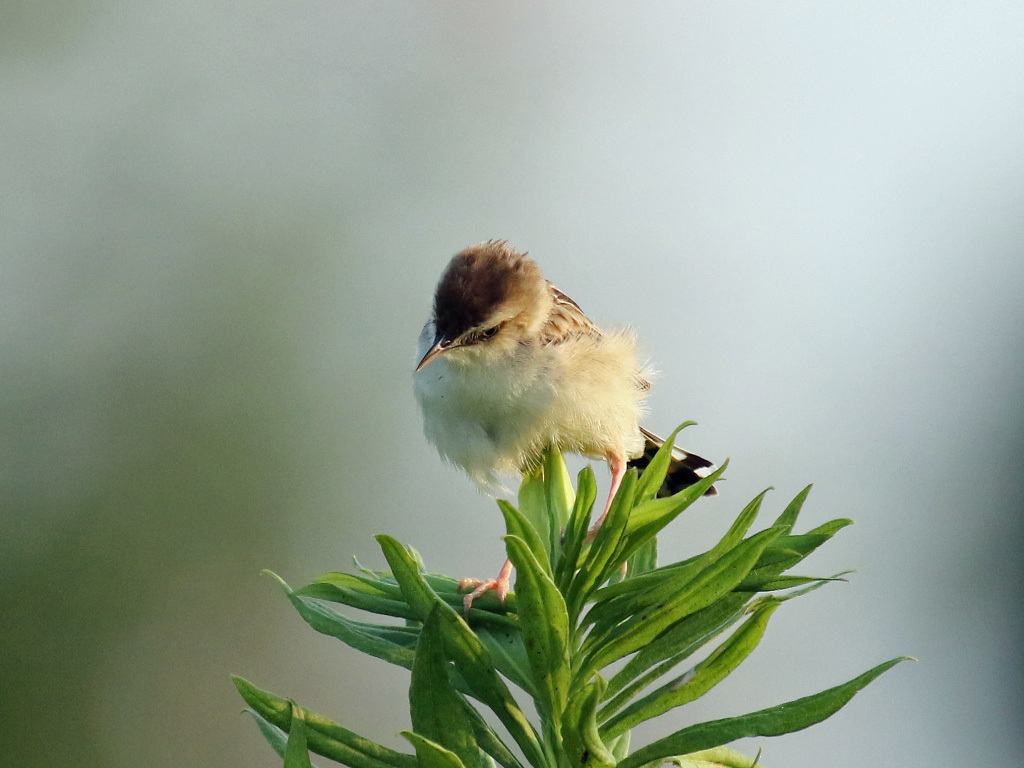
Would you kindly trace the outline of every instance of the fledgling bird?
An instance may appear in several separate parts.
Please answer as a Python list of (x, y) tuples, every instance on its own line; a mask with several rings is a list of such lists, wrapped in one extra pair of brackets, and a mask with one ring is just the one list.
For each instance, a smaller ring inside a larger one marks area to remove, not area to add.
[[(535, 465), (549, 446), (607, 462), (612, 476), (609, 495), (595, 529), (604, 519), (628, 466), (644, 468), (664, 441), (639, 426), (649, 388), (648, 373), (638, 359), (634, 333), (624, 330), (604, 332), (597, 328), (574, 301), (547, 281), (534, 261), (501, 241), (489, 241), (466, 248), (451, 259), (436, 288), (432, 312), (419, 337), (413, 387), (423, 416), (425, 435), (445, 459), (462, 468), (482, 489), (498, 490), (500, 475), (516, 475)], [(700, 480), (715, 468), (710, 461), (676, 448), (662, 493), (673, 493)], [(481, 593), (494, 589), (502, 600), (509, 590), (510, 564), (507, 560), (496, 579), (463, 581), (476, 587), (464, 600), (466, 610)]]

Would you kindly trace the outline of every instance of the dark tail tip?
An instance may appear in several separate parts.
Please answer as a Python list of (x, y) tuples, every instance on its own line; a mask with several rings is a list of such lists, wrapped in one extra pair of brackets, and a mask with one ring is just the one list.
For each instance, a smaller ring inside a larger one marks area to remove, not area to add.
[[(657, 494), (658, 497), (670, 496), (700, 481), (716, 469), (712, 461), (673, 446), (672, 457), (666, 477)], [(645, 470), (665, 441), (643, 429), (645, 439), (644, 454), (629, 462), (627, 466), (637, 468), (641, 473)], [(705, 496), (715, 496), (719, 491), (713, 486), (704, 493)]]

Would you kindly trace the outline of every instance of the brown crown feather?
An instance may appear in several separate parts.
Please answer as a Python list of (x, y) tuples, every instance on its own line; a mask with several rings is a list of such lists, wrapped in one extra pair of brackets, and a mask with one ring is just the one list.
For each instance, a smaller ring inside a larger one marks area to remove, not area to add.
[(446, 339), (453, 340), (470, 330), (480, 326), (508, 296), (543, 278), (537, 265), (523, 253), (515, 251), (504, 242), (492, 240), (466, 248), (453, 257), (441, 278), (436, 290), (434, 302), (434, 313), (437, 332)]

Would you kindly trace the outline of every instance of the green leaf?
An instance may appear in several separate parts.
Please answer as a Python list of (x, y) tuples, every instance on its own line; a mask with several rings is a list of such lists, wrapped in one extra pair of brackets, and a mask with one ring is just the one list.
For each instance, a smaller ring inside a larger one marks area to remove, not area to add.
[(631, 538), (645, 539), (650, 536), (654, 535), (671, 522), (685, 509), (704, 494), (724, 472), (728, 465), (727, 459), (721, 467), (707, 477), (671, 496), (651, 499), (638, 503), (632, 513), (626, 533)]
[[(306, 711), (304, 721), (308, 748), (316, 753), (345, 764), (353, 768), (417, 768), (417, 759), (413, 756), (397, 752), (358, 735), (319, 715)], [(286, 731), (292, 726), (292, 704), (287, 700), (258, 688), (241, 677), (233, 676), (232, 680), (242, 697), (256, 713), (273, 725)]]
[[(544, 453), (537, 465), (526, 472), (519, 492), (519, 511), (529, 521), (544, 544), (545, 558), (541, 562), (547, 561), (555, 567), (561, 559), (562, 546), (560, 541), (562, 529), (568, 522), (575, 498), (570, 478), (561, 452), (550, 447)], [(511, 535), (522, 535), (516, 531), (508, 530)]]
[[(763, 491), (745, 507), (724, 536), (711, 550), (688, 560), (658, 569), (601, 589), (595, 594), (596, 605), (587, 616), (587, 623), (617, 624), (625, 618), (636, 613), (646, 606), (662, 602), (673, 594), (695, 574), (740, 543), (757, 516), (762, 501), (767, 491)], [(617, 600), (608, 598), (623, 598)]]
[(651, 537), (635, 552), (629, 557), (627, 573), (629, 578), (634, 578), (654, 570), (657, 568), (657, 537)]
[(568, 523), (571, 511), (574, 507), (575, 497), (570, 478), (562, 453), (554, 448), (547, 448), (543, 460), (544, 483), (548, 515), (550, 521), (548, 545), (550, 561), (555, 564), (561, 551), (561, 531)]
[(288, 598), (302, 618), (317, 631), (336, 638), (358, 650), (404, 668), (411, 669), (419, 633), (417, 628), (378, 625), (354, 621), (318, 602), (300, 596), (275, 574), (270, 574), (280, 583)]
[(747, 574), (769, 542), (780, 533), (779, 529), (770, 528), (748, 538), (702, 570), (668, 599), (626, 620), (613, 636), (593, 648), (581, 665), (578, 674), (589, 676), (591, 671), (599, 669), (653, 641), (660, 633), (680, 619), (705, 607), (732, 590)]
[(436, 604), (445, 605), (436, 593), (423, 578), (421, 571), (409, 550), (393, 538), (383, 535), (377, 535), (376, 538), (390, 566), (406, 602), (412, 610), (414, 618), (424, 622)]
[[(730, 531), (712, 550), (682, 563), (660, 569), (630, 581), (642, 582), (644, 589), (634, 589), (626, 594), (618, 594), (620, 585), (613, 585), (598, 591), (595, 604), (584, 620), (585, 624), (594, 623), (594, 629), (583, 645), (585, 651), (608, 639), (611, 633), (621, 636), (623, 627), (636, 622), (638, 616), (643, 616), (650, 607), (662, 606), (677, 598), (699, 578), (705, 578), (715, 573), (715, 568), (731, 562), (725, 559), (730, 552), (732, 558), (741, 557), (746, 550), (736, 550), (742, 540)], [(760, 540), (765, 538), (763, 531)]]
[(687, 421), (673, 431), (658, 450), (639, 478), (636, 493), (636, 499), (643, 500), (653, 498), (661, 488), (671, 463), (673, 446), (678, 433), (688, 426), (696, 425), (694, 421)]
[(575, 503), (563, 537), (563, 551), (555, 569), (556, 583), (562, 595), (567, 594), (571, 582), (576, 572), (579, 559), (590, 524), (593, 504), (596, 498), (596, 480), (592, 469), (588, 464), (578, 475)]
[(413, 618), (413, 613), (403, 599), (397, 585), (391, 585), (378, 582), (371, 582), (364, 577), (342, 573), (329, 573), (322, 576), (312, 583), (295, 591), (301, 597), (306, 597), (338, 603), (381, 615), (393, 616), (406, 619)]
[[(288, 740), (288, 735), (285, 731), (270, 723), (253, 710), (248, 708), (243, 711), (251, 716), (257, 727), (266, 740), (277, 754), (283, 759), (285, 756)], [(310, 768), (316, 768), (315, 764)]]
[(812, 485), (808, 485), (794, 498), (775, 522), (774, 526), (785, 526), (787, 535), (791, 531), (795, 523), (805, 501), (811, 490)]
[(561, 727), (564, 749), (568, 759), (569, 765), (587, 768), (610, 768), (616, 764), (615, 756), (602, 740), (596, 721), (596, 708), (603, 695), (604, 689), (604, 682), (599, 676), (589, 682), (570, 699), (562, 718)]
[(254, 710), (249, 707), (242, 711), (250, 716), (266, 740), (278, 755), (282, 758), (284, 757), (287, 741), (287, 732), (273, 725), (267, 721)]
[(538, 697), (537, 704), (541, 716), (552, 722), (559, 722), (568, 693), (569, 675), (569, 623), (567, 610), (563, 598), (526, 543), (516, 536), (506, 536), (505, 540), (509, 557), (516, 569), (516, 592), (519, 600), (518, 611), (522, 635)]
[(400, 734), (414, 746), (419, 764), (423, 768), (466, 768), (456, 754), (433, 741), (416, 733), (408, 731), (401, 731)]
[(537, 767), (544, 764), (543, 751), (536, 733), (516, 703), (508, 689), (499, 676), (485, 647), (461, 617), (432, 591), (404, 547), (390, 536), (378, 535), (377, 539), (408, 602), (424, 621), (435, 605), (443, 607), (439, 614), (446, 657), (452, 660), (475, 697), (491, 708), (522, 750), (528, 761)]
[(591, 593), (607, 578), (606, 571), (619, 565), (622, 561), (615, 562), (613, 558), (629, 521), (636, 484), (637, 474), (635, 470), (628, 470), (623, 480), (605, 519), (599, 528), (590, 546), (590, 550), (572, 581), (566, 597), (570, 618), (578, 616)]
[[(497, 503), (504, 517), (508, 535), (515, 536), (522, 540), (528, 547), (534, 558), (548, 577), (552, 574), (547, 546), (541, 539), (536, 530), (522, 514), (506, 501), (499, 499)], [(518, 588), (517, 591), (517, 612), (518, 610)]]
[(475, 696), (492, 709), (523, 752), (529, 762), (536, 766), (543, 765), (543, 752), (537, 734), (498, 675), (485, 648), (461, 618), (450, 608), (440, 615), (446, 642), (446, 653), (453, 661)]
[(463, 701), (449, 683), (448, 664), (444, 655), (439, 615), (442, 608), (436, 605), (431, 611), (423, 625), (412, 671), (409, 692), (410, 709), (413, 731), (455, 753), (466, 768), (486, 768), (480, 757), (473, 729), (464, 716)]
[(536, 690), (531, 675), (531, 671), (526, 649), (519, 628), (499, 627), (476, 627), (475, 633), (489, 653), (497, 671), (528, 694), (531, 698), (536, 698)]
[(539, 462), (524, 473), (518, 494), (518, 510), (530, 523), (545, 544), (552, 539), (551, 520), (548, 513), (547, 496), (544, 479), (544, 469), (543, 462)]
[(651, 499), (638, 503), (631, 513), (617, 556), (623, 560), (627, 559), (649, 539), (655, 536), (689, 506), (698, 499), (721, 477), (728, 465), (727, 459), (721, 467), (707, 477), (669, 497)]
[(756, 758), (749, 758), (736, 751), (726, 747), (716, 747), (716, 748), (668, 758), (667, 762), (673, 763), (681, 768), (765, 768), (759, 761), (760, 751)]
[(811, 584), (819, 585), (829, 582), (848, 581), (843, 577), (847, 572), (830, 577), (812, 577), (792, 575), (786, 576), (755, 575), (753, 571), (734, 589), (739, 592), (743, 591), (752, 592), (764, 592), (784, 590)]
[(599, 717), (603, 721), (616, 712), (638, 692), (686, 659), (744, 616), (747, 610), (748, 596), (733, 592), (717, 600), (707, 607), (688, 616), (668, 629), (634, 655), (610, 681), (606, 695), (610, 700)]
[[(340, 603), (375, 613), (409, 619), (413, 614), (392, 574), (371, 571), (357, 564), (363, 575), (333, 572), (324, 574), (310, 584), (295, 591), (298, 596)], [(476, 600), (466, 619), (472, 624), (516, 626), (515, 618), (508, 615), (514, 606), (514, 599), (502, 603), (491, 593)], [(441, 599), (453, 607), (461, 607), (463, 599), (458, 580), (439, 574), (422, 573), (423, 578)]]
[(799, 563), (846, 526), (851, 525), (853, 521), (845, 519), (838, 519), (825, 524), (805, 534), (781, 536), (767, 548), (752, 572), (752, 576), (777, 575)]
[(626, 732), (612, 742), (608, 745), (612, 752), (616, 764), (624, 759), (628, 753), (631, 739), (629, 732)]
[(291, 701), (291, 721), (284, 759), (284, 768), (312, 768), (309, 757), (305, 727), (304, 715), (303, 710)]
[(785, 593), (772, 595), (770, 599), (777, 600), (783, 602), (809, 593), (815, 591), (825, 585), (838, 581), (846, 582), (848, 579), (840, 578), (853, 571), (840, 572), (835, 577), (819, 579), (808, 585), (798, 589), (793, 589)]
[(518, 760), (501, 740), (494, 731), (484, 720), (480, 713), (472, 706), (467, 701), (463, 700), (463, 710), (464, 716), (473, 729), (476, 740), (480, 748), (504, 768), (524, 768)]
[(770, 602), (761, 606), (736, 632), (705, 659), (684, 675), (664, 685), (631, 705), (607, 722), (602, 728), (602, 737), (606, 740), (614, 738), (643, 722), (696, 699), (702, 696), (734, 670), (753, 650), (761, 640), (771, 615), (779, 606), (780, 602)]
[(722, 745), (743, 737), (776, 736), (800, 730), (824, 720), (840, 709), (860, 690), (886, 671), (909, 657), (900, 657), (884, 663), (845, 683), (825, 691), (780, 705), (741, 716), (711, 721), (688, 727), (642, 748), (619, 763), (617, 768), (638, 768), (652, 762), (662, 760), (673, 755), (682, 755)]

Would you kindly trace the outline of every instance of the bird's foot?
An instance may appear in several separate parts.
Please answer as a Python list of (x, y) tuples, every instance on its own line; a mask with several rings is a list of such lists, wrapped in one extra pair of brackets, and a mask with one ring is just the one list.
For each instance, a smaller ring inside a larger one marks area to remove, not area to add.
[(510, 589), (509, 578), (487, 579), (483, 580), (472, 578), (465, 578), (459, 581), (459, 591), (466, 588), (473, 587), (473, 591), (463, 597), (464, 611), (468, 613), (474, 600), (489, 591), (494, 591), (500, 601), (504, 601)]
[(496, 592), (498, 599), (503, 603), (511, 588), (510, 581), (512, 565), (510, 560), (506, 560), (496, 578), (483, 580), (472, 578), (462, 578), (459, 583), (459, 590), (472, 587), (473, 591), (463, 598), (464, 611), (468, 613), (474, 600), (488, 591)]

